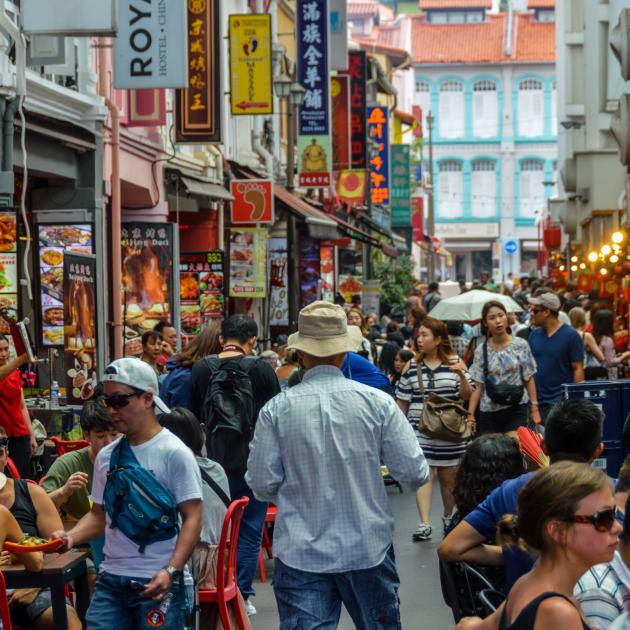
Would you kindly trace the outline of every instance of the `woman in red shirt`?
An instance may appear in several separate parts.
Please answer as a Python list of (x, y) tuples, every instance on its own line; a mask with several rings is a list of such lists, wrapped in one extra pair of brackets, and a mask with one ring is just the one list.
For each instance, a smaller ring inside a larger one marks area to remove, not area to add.
[(37, 442), (33, 432), (29, 413), (24, 398), (22, 388), (22, 378), (18, 368), (27, 362), (27, 355), (24, 354), (9, 362), (9, 343), (7, 337), (0, 333), (0, 425), (4, 428), (9, 439), (9, 450), (12, 458), (22, 478), (30, 477), (30, 458), (37, 448)]

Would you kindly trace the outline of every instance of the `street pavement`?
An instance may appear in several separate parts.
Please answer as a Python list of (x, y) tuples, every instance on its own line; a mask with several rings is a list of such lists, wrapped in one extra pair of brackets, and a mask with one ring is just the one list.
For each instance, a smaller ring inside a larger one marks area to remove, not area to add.
[[(396, 527), (394, 537), (394, 546), (399, 574), (401, 582), (400, 591), (402, 627), (406, 630), (448, 630), (454, 627), (452, 614), (443, 601), (440, 586), (437, 556), (437, 547), (441, 539), (441, 504), (438, 487), (436, 483), (432, 514), (434, 538), (431, 542), (412, 542), (411, 535), (417, 524), (418, 519), (413, 492), (405, 488), (404, 493), (400, 495), (395, 487), (388, 487), (388, 494), (396, 521)], [(258, 611), (251, 619), (254, 630), (278, 630), (279, 620), (271, 583), (273, 572), (273, 560), (266, 560), (267, 583), (262, 584), (258, 575), (254, 584), (257, 594), (252, 600)], [(339, 627), (342, 630), (350, 630), (355, 627), (344, 609)]]

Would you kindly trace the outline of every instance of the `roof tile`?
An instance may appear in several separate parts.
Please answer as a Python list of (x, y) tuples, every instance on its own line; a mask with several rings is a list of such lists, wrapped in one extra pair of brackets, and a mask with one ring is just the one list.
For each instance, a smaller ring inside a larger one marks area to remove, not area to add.
[(441, 9), (467, 8), (492, 9), (492, 0), (420, 0), (419, 5), (422, 10)]

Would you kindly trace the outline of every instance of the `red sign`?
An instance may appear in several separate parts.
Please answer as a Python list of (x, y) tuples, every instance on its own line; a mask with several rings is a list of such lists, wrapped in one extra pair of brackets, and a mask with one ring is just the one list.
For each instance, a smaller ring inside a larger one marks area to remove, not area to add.
[(414, 197), (412, 200), (412, 209), (415, 204), (415, 208), (412, 215), (412, 241), (417, 243), (424, 240), (423, 213), (423, 197)]
[(365, 202), (366, 180), (366, 171), (358, 171), (344, 170), (339, 173), (337, 185), (337, 193), (339, 200), (350, 205), (355, 204), (361, 204)]
[(413, 130), (413, 134), (414, 138), (422, 138), (423, 136), (422, 120), (423, 114), (422, 109), (416, 105), (412, 105), (412, 114), (416, 122), (416, 126)]
[(332, 121), (332, 145), (333, 171), (345, 170), (350, 168), (350, 127), (349, 76), (341, 76), (331, 77)]
[(365, 51), (349, 51), (348, 73), (350, 77), (351, 137), (351, 168), (356, 169), (366, 169), (368, 164), (367, 159), (367, 127), (366, 123), (367, 105), (367, 57)]
[(128, 100), (128, 117), (127, 126), (132, 127), (136, 126), (147, 127), (161, 126), (166, 124), (166, 101), (165, 90), (161, 89), (138, 89), (138, 90), (127, 90)]
[(273, 223), (274, 217), (273, 190), (271, 180), (261, 180), (249, 179), (245, 180), (231, 180), (231, 193), (234, 199), (231, 205), (231, 224)]

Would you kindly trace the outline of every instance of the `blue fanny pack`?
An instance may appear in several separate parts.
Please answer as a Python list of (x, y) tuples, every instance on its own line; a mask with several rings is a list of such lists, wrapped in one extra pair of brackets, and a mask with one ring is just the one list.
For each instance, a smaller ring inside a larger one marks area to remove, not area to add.
[(124, 435), (112, 452), (104, 493), (104, 506), (110, 518), (112, 530), (117, 528), (131, 540), (139, 545), (139, 550), (142, 554), (147, 545), (172, 538), (179, 533), (179, 519), (176, 501), (171, 492), (160, 483), (153, 473), (140, 465), (129, 444), (127, 439)]

